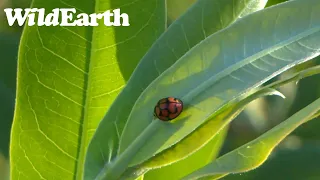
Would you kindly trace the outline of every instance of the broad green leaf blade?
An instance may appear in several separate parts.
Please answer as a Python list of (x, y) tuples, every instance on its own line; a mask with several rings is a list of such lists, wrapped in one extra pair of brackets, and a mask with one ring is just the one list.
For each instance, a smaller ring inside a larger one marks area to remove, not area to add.
[(316, 112), (320, 110), (320, 98), (315, 101), (292, 116), (286, 120), (270, 130), (256, 139), (219, 158), (213, 162), (206, 166), (198, 170), (183, 178), (183, 179), (187, 180), (204, 178), (204, 177), (212, 179), (222, 177), (230, 173), (236, 173), (245, 172), (256, 168), (260, 166), (267, 158), (277, 144), (282, 141), (285, 137), (302, 124), (308, 121)]
[(86, 162), (86, 167), (88, 178), (90, 178), (104, 167), (104, 162), (103, 157), (108, 157), (107, 163), (114, 158), (114, 154), (118, 151), (118, 139), (122, 132), (125, 124), (132, 108), (135, 102), (145, 88), (163, 72), (173, 64), (192, 47), (208, 36), (228, 26), (239, 18), (247, 13), (256, 11), (263, 8), (268, 0), (252, 0), (244, 1), (222, 0), (199, 0), (180, 18), (171, 25), (168, 29), (153, 45), (148, 52), (142, 59), (132, 76), (127, 85), (119, 95), (100, 124), (92, 141), (89, 146)]
[[(244, 17), (227, 28), (212, 35), (196, 46), (148, 86), (136, 102), (127, 123), (120, 142), (120, 153), (132, 145), (134, 140), (153, 120), (153, 108), (157, 101), (163, 97), (171, 96), (181, 98), (185, 105), (184, 112), (174, 121), (170, 123), (163, 122), (159, 128), (137, 153), (130, 166), (139, 164), (176, 143), (189, 134), (215, 112), (241, 95), (246, 93), (287, 69), (298, 64), (311, 59), (320, 54), (320, 19), (315, 17), (320, 17), (320, 2), (316, 0), (307, 0), (305, 1), (292, 1), (260, 11)], [(305, 9), (302, 13), (300, 8)]]
[(11, 164), (13, 164), (11, 171), (11, 179), (62, 179), (66, 180), (75, 178), (82, 179), (85, 153), (92, 134), (106, 111), (126, 82), (126, 80), (135, 67), (137, 63), (158, 36), (164, 31), (165, 23), (165, 13), (164, 0), (144, 0), (133, 3), (129, 0), (110, 1), (106, 0), (94, 1), (72, 1), (34, 0), (33, 7), (45, 8), (47, 14), (54, 8), (61, 7), (76, 8), (78, 13), (90, 14), (96, 12), (100, 12), (121, 7), (121, 12), (128, 13), (131, 26), (127, 27), (106, 27), (101, 20), (99, 26), (93, 27), (49, 27), (25, 26), (20, 47), (18, 69), (17, 101), (11, 140)]
[(190, 173), (209, 163), (217, 157), (225, 138), (228, 128), (225, 128), (216, 136), (212, 139), (205, 145), (199, 150), (186, 158), (182, 160), (168, 166), (157, 169), (152, 170), (145, 174), (144, 179), (147, 180), (164, 180), (162, 179), (178, 180)]

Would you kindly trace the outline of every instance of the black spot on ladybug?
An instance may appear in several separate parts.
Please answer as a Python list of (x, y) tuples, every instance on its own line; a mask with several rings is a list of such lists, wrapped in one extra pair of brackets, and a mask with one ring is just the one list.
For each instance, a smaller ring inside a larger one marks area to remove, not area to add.
[(154, 115), (159, 119), (164, 121), (168, 121), (174, 119), (180, 115), (183, 109), (183, 103), (180, 99), (172, 97), (168, 97), (166, 98), (160, 99), (154, 109)]

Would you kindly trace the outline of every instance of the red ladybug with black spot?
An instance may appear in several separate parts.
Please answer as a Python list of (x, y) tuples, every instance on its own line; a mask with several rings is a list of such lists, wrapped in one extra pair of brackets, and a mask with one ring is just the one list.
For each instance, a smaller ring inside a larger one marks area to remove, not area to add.
[(172, 97), (168, 97), (159, 100), (154, 109), (154, 115), (159, 119), (163, 121), (169, 121), (174, 119), (180, 115), (183, 109), (183, 103), (180, 99)]

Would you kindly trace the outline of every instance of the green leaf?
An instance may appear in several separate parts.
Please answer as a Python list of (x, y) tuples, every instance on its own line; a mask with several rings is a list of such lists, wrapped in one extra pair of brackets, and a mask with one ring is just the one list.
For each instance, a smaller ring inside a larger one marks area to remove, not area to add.
[[(128, 147), (135, 146), (134, 141), (153, 121), (153, 107), (160, 98), (168, 96), (178, 97), (185, 103), (184, 111), (175, 121), (158, 123), (158, 129), (143, 145), (136, 154), (130, 166), (138, 164), (173, 145), (189, 134), (215, 112), (240, 96), (246, 93), (282, 72), (295, 65), (311, 59), (320, 54), (320, 19), (315, 17), (320, 16), (320, 2), (316, 0), (309, 0), (305, 1), (292, 1), (257, 12), (242, 18), (227, 28), (212, 35), (191, 50), (158, 78), (150, 84), (136, 102), (127, 123), (120, 142), (120, 153), (124, 153)], [(248, 28), (248, 23), (253, 28)], [(305, 10), (301, 13), (301, 8)]]
[(260, 90), (241, 100), (234, 103), (230, 104), (217, 112), (204, 123), (183, 139), (176, 144), (151, 158), (147, 161), (138, 166), (142, 169), (149, 169), (158, 168), (165, 165), (178, 161), (188, 156), (198, 150), (209, 142), (213, 138), (221, 133), (226, 126), (244, 109), (247, 104), (256, 99), (264, 96), (271, 95), (277, 95), (284, 98), (284, 96), (279, 92), (273, 89), (269, 88), (264, 88), (266, 89)]
[(45, 8), (47, 13), (56, 7), (76, 8), (78, 13), (91, 14), (121, 7), (121, 12), (129, 14), (130, 27), (107, 27), (100, 21), (99, 26), (93, 27), (48, 27), (26, 26), (23, 33), (19, 51), (17, 97), (11, 144), (11, 179), (76, 179), (82, 179), (85, 152), (92, 135), (106, 111), (124, 85), (140, 59), (155, 40), (165, 29), (165, 13), (164, 0), (146, 0), (138, 1), (124, 0), (110, 1), (106, 0), (96, 1), (74, 1), (34, 0), (33, 7)]
[(186, 12), (186, 10), (190, 8), (197, 0), (169, 0), (171, 1), (167, 1), (167, 11), (168, 25), (172, 24), (173, 22)]
[[(98, 173), (103, 171), (103, 167), (107, 168), (107, 165), (118, 151), (118, 140), (122, 132), (131, 110), (135, 102), (146, 87), (155, 79), (187, 52), (191, 48), (208, 36), (226, 27), (241, 17), (249, 13), (262, 9), (266, 3), (266, 0), (232, 1), (234, 0), (199, 0), (181, 17), (171, 25), (168, 29), (153, 45), (148, 52), (142, 59), (126, 86), (117, 98), (100, 124), (89, 146), (86, 162), (86, 177), (89, 178), (95, 177)], [(108, 161), (103, 160), (103, 157), (108, 157)]]
[(144, 180), (144, 175), (141, 176), (136, 179), (137, 180)]
[[(261, 93), (262, 90), (267, 90), (271, 88), (278, 88), (281, 86), (291, 82), (297, 82), (304, 78), (312, 76), (311, 78), (320, 73), (320, 65), (316, 66), (315, 66), (308, 68), (309, 67), (304, 67), (308, 69), (303, 69), (299, 72), (296, 73), (291, 76), (284, 79), (279, 80), (270, 84), (267, 86), (257, 90), (257, 94)], [(317, 118), (320, 114), (320, 111), (319, 111), (315, 113), (310, 117), (310, 120), (313, 119)], [(234, 176), (232, 177), (243, 178), (248, 178), (246, 174), (239, 177), (240, 176)], [(209, 177), (207, 178), (199, 178), (202, 179), (213, 179)], [(315, 60), (308, 62), (310, 63), (314, 62), (317, 58), (315, 58)], [(295, 67), (291, 68), (293, 69), (298, 69)], [(244, 99), (248, 101), (248, 98)], [(309, 125), (309, 123), (305, 125), (310, 126)], [(220, 175), (218, 176), (214, 176), (216, 177), (220, 177)], [(248, 173), (251, 174), (255, 174), (253, 173)], [(304, 128), (307, 126), (304, 126), (303, 130)], [(252, 97), (252, 94), (251, 96), (248, 97)], [(313, 123), (315, 122), (310, 122)], [(249, 176), (251, 177), (250, 174)], [(275, 158), (274, 156), (273, 158)], [(257, 176), (256, 178), (258, 178)], [(283, 164), (282, 165), (283, 167)], [(298, 169), (298, 166), (297, 167)]]
[[(284, 96), (279, 92), (269, 88), (264, 89), (259, 91), (240, 101), (230, 105), (212, 116), (209, 121), (204, 124), (195, 130), (185, 138), (177, 144), (162, 152), (158, 154), (142, 164), (136, 167), (130, 168), (124, 174), (121, 178), (134, 178), (144, 173), (149, 170), (154, 168), (158, 168), (163, 166), (168, 165), (174, 162), (179, 161), (177, 164), (181, 164), (181, 160), (187, 157), (186, 162), (191, 161), (188, 159), (193, 159), (199, 155), (201, 155), (203, 150), (207, 146), (211, 139), (219, 138), (219, 134), (223, 133), (222, 128), (226, 129), (226, 125), (238, 115), (248, 103), (257, 98), (268, 95), (278, 95), (282, 97)], [(149, 131), (144, 131), (144, 134), (138, 137), (135, 143), (141, 143), (145, 138), (154, 133), (155, 128), (159, 122), (155, 120), (152, 125), (148, 127), (148, 130)], [(131, 146), (129, 152), (123, 154), (130, 156), (132, 152), (136, 146)], [(123, 163), (124, 156), (120, 156), (120, 163)], [(178, 174), (176, 173), (177, 178), (180, 180), (182, 173)], [(194, 162), (193, 161), (192, 165), (201, 165)], [(183, 171), (184, 174), (188, 173), (188, 171)], [(152, 131), (149, 130), (152, 126)], [(188, 155), (193, 154), (190, 156)]]
[[(279, 92), (269, 88), (265, 88), (236, 103), (229, 106), (218, 113), (217, 113), (201, 126), (195, 130), (189, 135), (177, 144), (173, 146), (159, 154), (139, 166), (139, 170), (156, 168), (174, 161), (180, 160), (176, 163), (170, 166), (160, 168), (158, 171), (163, 173), (161, 174), (159, 173), (153, 176), (154, 179), (159, 178), (167, 179), (165, 175), (169, 176), (173, 179), (179, 179), (192, 172), (189, 170), (195, 169), (200, 166), (203, 166), (213, 160), (215, 156), (211, 158), (211, 154), (204, 150), (211, 146), (212, 143), (219, 143), (218, 149), (220, 147), (223, 141), (219, 142), (226, 132), (227, 128), (226, 124), (230, 123), (245, 107), (248, 104), (252, 101), (258, 98), (269, 95), (277, 95), (283, 97), (283, 95)], [(215, 148), (211, 148), (214, 152), (219, 153), (215, 149), (218, 147), (213, 147)], [(165, 173), (166, 168), (173, 172), (170, 172)], [(176, 167), (171, 170), (170, 168), (171, 166)], [(184, 157), (188, 158), (181, 160), (180, 159)], [(224, 129), (220, 130), (221, 127), (225, 127)], [(198, 149), (199, 147), (203, 147), (199, 150)], [(197, 151), (194, 154), (193, 151)], [(189, 154), (193, 154), (188, 157)], [(148, 174), (145, 176), (148, 177)]]
[(245, 172), (254, 169), (258, 167), (265, 161), (272, 151), (276, 145), (280, 143), (285, 137), (302, 124), (308, 121), (316, 112), (320, 110), (320, 98), (315, 101), (272, 129), (256, 139), (238, 148), (219, 158), (213, 162), (207, 165), (185, 177), (183, 179), (187, 180), (196, 179), (214, 179), (222, 177), (230, 173), (236, 173)]
[[(286, 148), (284, 147), (280, 148), (281, 144), (276, 148), (265, 162), (258, 168), (248, 172), (239, 174), (230, 174), (222, 179), (225, 180), (240, 180), (257, 179), (261, 180), (280, 179), (300, 180), (303, 179), (312, 180), (316, 180), (320, 178), (320, 173), (318, 167), (320, 167), (320, 145), (313, 142), (306, 142), (296, 136), (292, 136), (292, 144), (295, 144), (290, 148)], [(306, 127), (304, 125), (297, 129), (303, 129)], [(311, 123), (318, 120), (316, 120), (309, 122)], [(289, 142), (289, 136), (288, 139)]]
[[(209, 163), (214, 159), (215, 159), (219, 152), (225, 138), (228, 128), (225, 128), (218, 134), (200, 149), (191, 155), (184, 159), (172, 164), (171, 165), (156, 169), (154, 169), (145, 174), (144, 178), (146, 179), (144, 180), (162, 180), (164, 179), (177, 180), (184, 176)], [(187, 146), (183, 146), (187, 148), (189, 147)]]
[(267, 7), (272, 6), (277, 4), (282, 3), (288, 0), (268, 0), (268, 2), (266, 6)]

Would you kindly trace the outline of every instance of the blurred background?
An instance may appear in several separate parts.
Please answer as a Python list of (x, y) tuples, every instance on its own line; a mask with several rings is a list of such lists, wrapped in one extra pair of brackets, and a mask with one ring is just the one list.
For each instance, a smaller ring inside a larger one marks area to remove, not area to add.
[[(286, 100), (278, 97), (270, 97), (257, 100), (251, 103), (242, 114), (241, 114), (232, 122), (226, 139), (220, 153), (222, 155), (250, 141), (265, 132), (310, 103), (320, 96), (320, 76), (318, 75), (301, 80), (297, 83), (292, 83), (284, 86), (279, 90), (286, 96)], [(310, 180), (320, 180), (320, 121), (319, 118), (301, 126), (283, 141), (273, 152), (269, 159), (261, 166), (255, 170), (246, 173), (230, 175), (222, 179), (232, 180), (253, 179), (267, 180), (271, 179)], [(23, 28), (18, 26), (12, 27), (8, 27), (4, 14), (3, 9), (7, 7), (16, 8), (27, 8), (30, 4), (31, 0), (0, 0), (0, 100), (3, 104), (0, 109), (0, 180), (4, 179), (8, 174), (9, 167), (8, 164), (9, 152), (10, 130), (13, 118), (16, 82), (17, 56), (19, 42), (21, 33)], [(168, 20), (169, 24), (182, 14), (195, 0), (168, 0)], [(320, 57), (293, 69), (277, 78), (289, 76), (301, 68), (320, 64)], [(269, 0), (267, 6), (271, 6), (286, 0)]]

